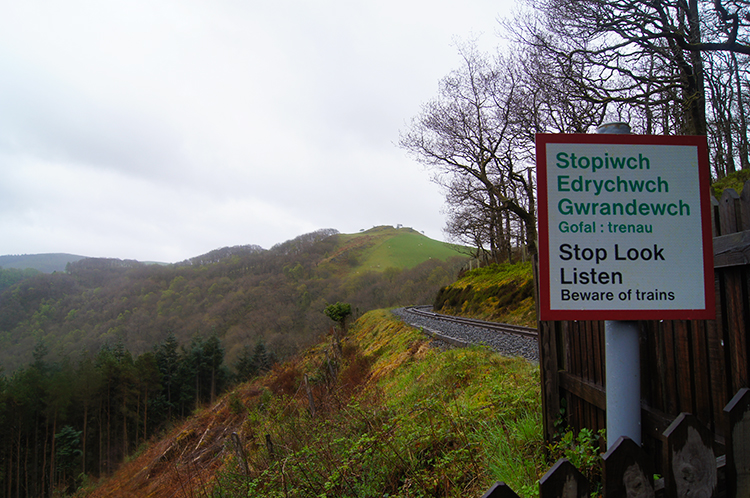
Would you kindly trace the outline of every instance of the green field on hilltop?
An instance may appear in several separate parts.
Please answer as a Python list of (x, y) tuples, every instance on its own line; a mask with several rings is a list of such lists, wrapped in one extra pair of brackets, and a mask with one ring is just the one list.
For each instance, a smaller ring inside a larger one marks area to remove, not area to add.
[(433, 258), (444, 261), (457, 256), (466, 256), (458, 246), (431, 239), (411, 228), (396, 228), (389, 226), (381, 226), (355, 234), (339, 234), (340, 243), (339, 249), (332, 259), (348, 258), (350, 264), (360, 271), (382, 271), (389, 267), (402, 268), (412, 268), (423, 262)]

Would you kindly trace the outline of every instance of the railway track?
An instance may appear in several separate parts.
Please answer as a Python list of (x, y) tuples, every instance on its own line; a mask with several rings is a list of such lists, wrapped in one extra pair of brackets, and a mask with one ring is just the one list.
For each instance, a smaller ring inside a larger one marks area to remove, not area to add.
[(424, 306), (414, 306), (405, 308), (405, 312), (424, 317), (451, 323), (455, 323), (510, 334), (537, 339), (538, 335), (537, 329), (523, 326), (473, 319), (442, 314), (431, 311), (431, 306), (428, 305)]
[(538, 362), (539, 345), (537, 331), (533, 328), (445, 315), (431, 311), (431, 306), (415, 306), (411, 307), (394, 309), (393, 313), (412, 326), (417, 327), (438, 341), (457, 347), (466, 347), (472, 345), (484, 345), (505, 356), (520, 356), (530, 361)]

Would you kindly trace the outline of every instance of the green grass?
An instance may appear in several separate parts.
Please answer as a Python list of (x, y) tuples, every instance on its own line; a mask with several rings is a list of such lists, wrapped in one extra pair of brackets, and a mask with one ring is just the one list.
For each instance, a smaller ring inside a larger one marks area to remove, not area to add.
[(720, 199), (724, 190), (728, 188), (732, 188), (739, 194), (742, 192), (745, 182), (750, 179), (750, 170), (740, 170), (725, 177), (713, 183), (712, 190), (713, 195), (718, 199)]
[(445, 261), (451, 257), (466, 256), (455, 246), (444, 242), (433, 240), (410, 228), (401, 228), (397, 229), (389, 226), (382, 226), (355, 234), (339, 234), (340, 243), (339, 250), (332, 259), (348, 260), (354, 271), (382, 271), (388, 268), (398, 268), (405, 269), (412, 268), (423, 262), (433, 258)]
[(449, 258), (461, 255), (453, 246), (430, 239), (418, 233), (409, 231), (397, 235), (373, 247), (366, 256), (364, 264), (372, 268), (384, 268), (390, 266), (406, 268), (411, 268), (431, 258), (445, 260)]
[[(245, 429), (252, 442), (247, 448), (252, 478), (237, 480), (236, 463), (230, 455), (216, 480), (213, 496), (236, 496), (238, 492), (261, 496), (334, 497), (450, 497), (481, 496), (496, 480), (506, 481), (523, 497), (536, 495), (537, 481), (549, 465), (544, 461), (538, 367), (523, 360), (506, 358), (480, 347), (442, 351), (430, 347), (424, 335), (394, 318), (387, 310), (369, 312), (358, 320), (342, 344), (343, 358), (335, 385), (324, 381), (321, 372), (323, 344), (306, 355), (304, 360), (286, 371), (308, 372), (308, 378), (317, 379), (313, 388), (319, 401), (315, 418), (304, 409), (306, 397), (275, 396), (262, 402), (248, 403), (249, 420)], [(275, 442), (276, 453), (270, 456), (263, 442), (265, 433)], [(358, 387), (352, 389), (353, 379), (358, 379)]]
[(500, 264), (495, 264), (475, 269), (469, 271), (460, 279), (456, 282), (455, 286), (465, 286), (470, 284), (480, 287), (487, 287), (495, 285), (503, 285), (511, 282), (526, 281), (534, 277), (531, 273), (531, 263), (522, 263), (510, 264), (506, 263)]
[(533, 295), (533, 273), (530, 263), (505, 264), (495, 264), (466, 272), (458, 281), (441, 289), (435, 299), (435, 308), (449, 314), (473, 317), (528, 326), (536, 326), (536, 311)]

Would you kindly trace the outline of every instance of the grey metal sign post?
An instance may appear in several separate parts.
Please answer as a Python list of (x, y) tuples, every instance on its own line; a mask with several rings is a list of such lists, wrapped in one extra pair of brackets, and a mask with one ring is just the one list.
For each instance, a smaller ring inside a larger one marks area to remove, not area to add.
[[(621, 435), (627, 436), (640, 446), (642, 441), (641, 434), (640, 359), (640, 346), (639, 342), (640, 328), (636, 321), (605, 320), (605, 362), (607, 447), (610, 448)], [(617, 122), (604, 124), (597, 129), (597, 134), (630, 134), (630, 126), (626, 123)]]

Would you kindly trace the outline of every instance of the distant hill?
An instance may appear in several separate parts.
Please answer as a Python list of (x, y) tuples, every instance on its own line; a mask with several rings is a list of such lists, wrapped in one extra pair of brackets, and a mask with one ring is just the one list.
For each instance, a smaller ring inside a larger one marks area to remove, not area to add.
[(64, 271), (67, 264), (71, 262), (75, 262), (85, 258), (84, 256), (75, 255), (63, 253), (46, 253), (42, 254), (6, 255), (0, 256), (0, 267), (5, 268), (14, 268), (23, 270), (28, 268), (32, 268), (44, 273), (51, 273), (57, 271)]
[(57, 267), (68, 271), (26, 277), (0, 293), (0, 367), (9, 373), (31, 361), (34, 348), (41, 344), (55, 357), (70, 355), (74, 361), (83, 350), (95, 353), (104, 346), (120, 344), (136, 356), (163, 342), (171, 332), (184, 347), (195, 337), (217, 336), (225, 347), (227, 364), (233, 364), (245, 346), (261, 341), (281, 359), (314, 342), (333, 325), (322, 311), (327, 305), (341, 301), (350, 303), (356, 316), (371, 309), (432, 302), (439, 289), (453, 281), (469, 259), (454, 246), (431, 239), (409, 228), (387, 227), (378, 227), (356, 234), (341, 234), (331, 229), (305, 234), (266, 250), (252, 245), (219, 249), (177, 264), (152, 265), (126, 260), (78, 257)]

